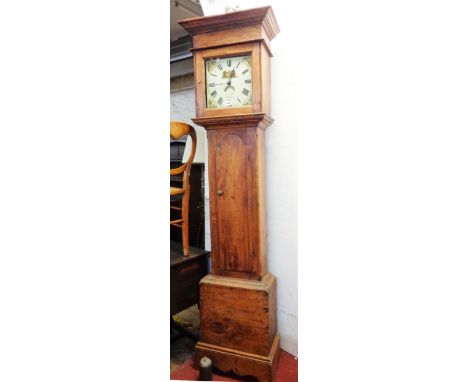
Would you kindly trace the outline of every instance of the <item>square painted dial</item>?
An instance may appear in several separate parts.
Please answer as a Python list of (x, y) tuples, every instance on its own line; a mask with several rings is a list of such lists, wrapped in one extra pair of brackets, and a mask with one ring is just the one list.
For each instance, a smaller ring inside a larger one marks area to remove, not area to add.
[(206, 74), (205, 80), (206, 88), (206, 104), (208, 109), (239, 107), (252, 105), (252, 68), (251, 64), (252, 60), (250, 55), (246, 56), (228, 57), (207, 59), (205, 62)]

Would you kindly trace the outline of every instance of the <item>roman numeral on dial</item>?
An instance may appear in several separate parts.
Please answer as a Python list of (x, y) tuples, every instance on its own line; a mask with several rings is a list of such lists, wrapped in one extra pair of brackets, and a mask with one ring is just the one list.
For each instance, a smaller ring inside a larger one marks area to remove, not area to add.
[(246, 79), (245, 81), (246, 85), (247, 83), (250, 84), (251, 83), (251, 79)]
[(249, 93), (249, 90), (248, 90), (244, 88), (242, 91), (242, 92), (246, 97)]
[(211, 91), (211, 96), (214, 97), (216, 96), (217, 92), (215, 89), (212, 93)]
[(207, 86), (211, 87), (215, 87), (215, 84), (213, 83), (209, 83), (209, 85)]
[(229, 58), (227, 61), (227, 66), (230, 67), (231, 67), (231, 61)]
[(223, 101), (223, 99), (221, 96), (218, 100), (218, 104), (221, 105)]
[(221, 70), (223, 70), (223, 68), (221, 64), (218, 64), (217, 67)]
[(241, 73), (245, 75), (248, 71), (248, 69), (244, 69), (246, 70), (242, 71), (243, 72)]

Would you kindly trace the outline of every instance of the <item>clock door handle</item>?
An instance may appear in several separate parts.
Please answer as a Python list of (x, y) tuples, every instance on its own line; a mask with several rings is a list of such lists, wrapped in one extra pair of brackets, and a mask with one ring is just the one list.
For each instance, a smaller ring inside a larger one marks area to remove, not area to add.
[(219, 196), (223, 195), (224, 191), (222, 190), (218, 190), (217, 193), (218, 197)]

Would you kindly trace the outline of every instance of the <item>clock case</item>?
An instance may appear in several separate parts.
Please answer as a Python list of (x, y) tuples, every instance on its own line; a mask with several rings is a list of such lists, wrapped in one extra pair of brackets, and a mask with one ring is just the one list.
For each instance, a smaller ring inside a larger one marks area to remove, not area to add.
[[(193, 36), (193, 47), (197, 117), (191, 120), (207, 130), (209, 163), (211, 246), (212, 270), (200, 283), (200, 341), (196, 344), (195, 363), (205, 356), (211, 359), (215, 367), (224, 371), (232, 370), (240, 375), (253, 375), (261, 382), (273, 381), (279, 354), (279, 339), (276, 322), (276, 279), (267, 270), (265, 161), (265, 130), (272, 124), (270, 88), (270, 41), (280, 31), (271, 7), (264, 7), (218, 15), (184, 20), (179, 23)], [(211, 109), (206, 108), (205, 58), (237, 56), (251, 53), (252, 61), (252, 106)]]
[[(270, 42), (280, 31), (271, 7), (263, 7), (243, 11), (239, 11), (220, 15), (182, 20), (179, 24), (193, 36), (193, 44), (194, 70), (196, 101), (196, 110), (197, 118), (258, 113), (271, 114), (270, 81), (270, 57), (272, 57)], [(211, 58), (222, 58), (243, 55), (252, 55), (252, 105), (241, 107), (236, 107), (208, 109), (206, 103), (206, 83), (205, 60)]]

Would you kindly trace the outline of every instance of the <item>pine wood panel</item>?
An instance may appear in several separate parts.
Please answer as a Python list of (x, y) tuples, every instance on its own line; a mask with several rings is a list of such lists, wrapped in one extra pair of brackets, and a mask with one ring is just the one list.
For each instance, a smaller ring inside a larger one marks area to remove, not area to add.
[(276, 297), (275, 293), (276, 281), (272, 274), (267, 274), (261, 281), (231, 280), (223, 277), (208, 275), (200, 282), (200, 297), (201, 341), (232, 349), (268, 357), (276, 332), (276, 320), (271, 317), (275, 316), (276, 304)]
[(258, 156), (263, 152), (263, 133), (258, 134), (258, 127), (215, 130), (208, 133), (209, 156), (210, 202), (213, 268), (212, 274), (251, 279), (260, 279), (267, 272), (266, 261), (266, 218), (263, 186), (259, 187), (258, 178), (264, 176), (264, 160)]
[(261, 25), (252, 25), (232, 30), (234, 29), (226, 30), (220, 30), (194, 36), (193, 39), (194, 50), (230, 45), (248, 42), (254, 42), (260, 40), (262, 37)]
[(250, 195), (252, 191), (251, 171), (255, 171), (249, 155), (248, 139), (244, 130), (240, 132), (229, 130), (217, 134), (216, 144), (217, 158), (216, 166), (217, 180), (216, 188), (217, 192), (217, 203), (219, 243), (219, 253), (222, 269), (235, 272), (252, 272), (256, 270), (255, 258), (252, 254), (253, 249), (252, 237)]
[(265, 131), (259, 128), (256, 130), (257, 138), (256, 136), (257, 164), (257, 170), (258, 202), (259, 239), (258, 245), (259, 261), (260, 269), (262, 270), (262, 274), (268, 272), (267, 259), (267, 228), (266, 205), (266, 174), (265, 151)]
[(267, 114), (271, 114), (271, 90), (270, 67), (270, 55), (264, 44), (259, 46), (260, 50), (260, 61), (261, 75), (260, 79), (261, 83), (260, 87), (262, 90), (262, 96), (261, 100), (262, 104), (260, 108), (261, 111)]
[[(209, 161), (210, 203), (210, 217), (212, 245), (212, 274), (217, 275), (260, 280), (267, 272), (266, 213), (265, 162), (264, 130), (273, 120), (264, 114), (253, 114), (244, 116), (219, 118), (198, 118), (193, 121), (207, 129)], [(225, 124), (220, 125), (224, 120)]]

